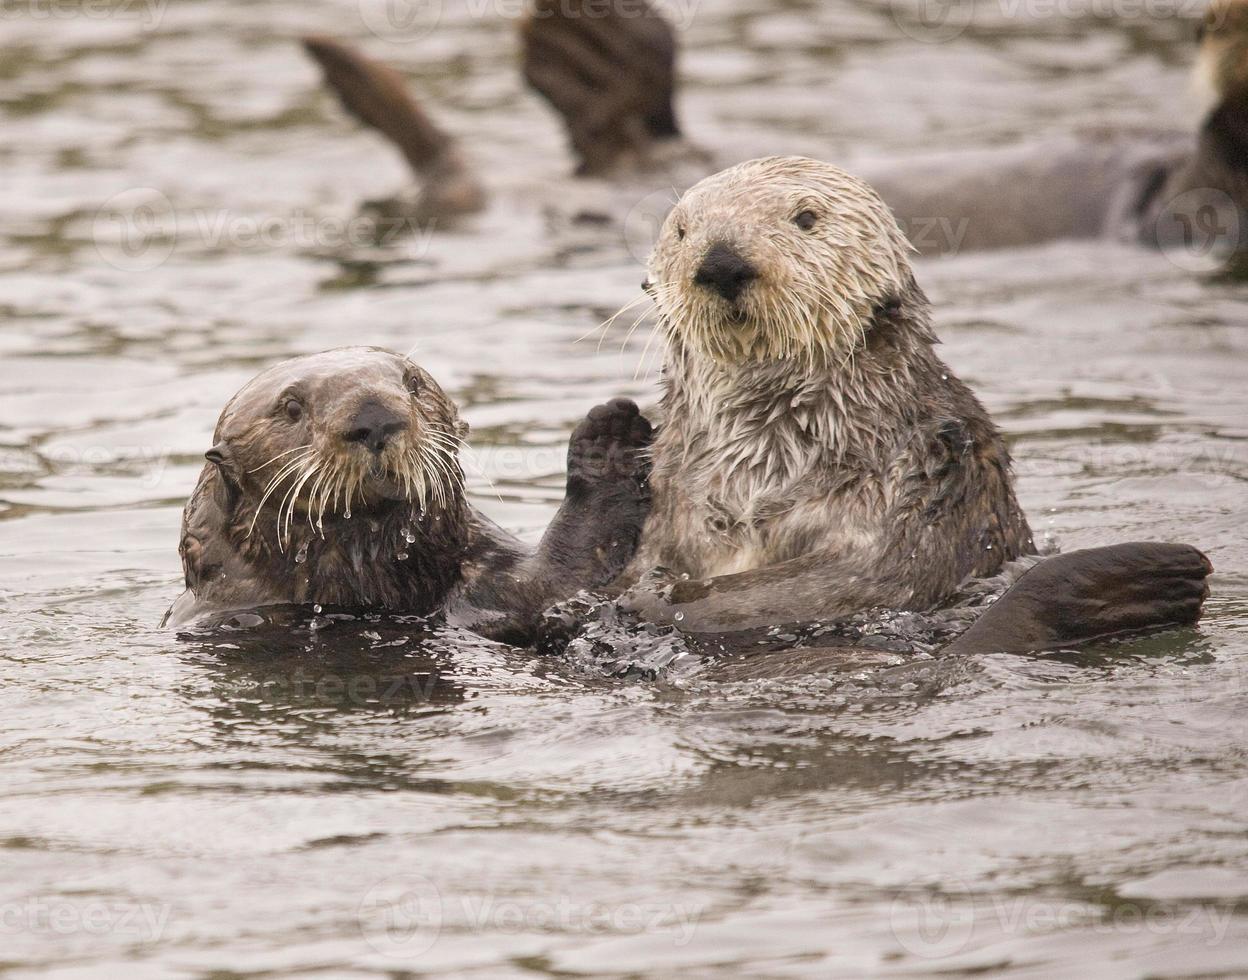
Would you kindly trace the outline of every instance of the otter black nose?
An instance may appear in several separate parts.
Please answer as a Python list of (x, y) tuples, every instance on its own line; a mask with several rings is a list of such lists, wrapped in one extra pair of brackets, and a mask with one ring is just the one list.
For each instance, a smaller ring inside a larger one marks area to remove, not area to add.
[(712, 246), (705, 255), (694, 277), (696, 284), (713, 290), (728, 301), (733, 302), (750, 282), (758, 277), (758, 271), (734, 249), (721, 243)]
[(363, 403), (343, 435), (344, 440), (351, 443), (361, 443), (375, 454), (380, 454), (392, 436), (407, 427), (407, 419), (375, 401), (370, 400)]

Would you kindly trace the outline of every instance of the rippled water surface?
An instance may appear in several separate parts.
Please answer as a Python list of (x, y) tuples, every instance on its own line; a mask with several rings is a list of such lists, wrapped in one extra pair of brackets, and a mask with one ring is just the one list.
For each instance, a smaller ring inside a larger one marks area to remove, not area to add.
[[(509, 8), (447, 0), (436, 29), (379, 38), (353, 2), (177, 1), (112, 13), (35, 4), (4, 10), (0, 50), (0, 608), (0, 967), (15, 976), (610, 975), (960, 974), (1243, 975), (1248, 972), (1248, 547), (1245, 283), (1127, 247), (1086, 242), (920, 263), (948, 358), (1011, 434), (1032, 526), (1068, 548), (1139, 538), (1190, 540), (1206, 549), (1219, 569), (1204, 624), (1078, 656), (942, 662), (906, 675), (871, 665), (838, 676), (728, 683), (697, 674), (639, 683), (411, 623), (344, 624), (234, 645), (182, 642), (155, 627), (179, 587), (177, 523), (223, 401), (263, 364), (347, 342), (411, 350), (465, 406), (480, 466), (473, 500), (504, 525), (535, 534), (560, 500), (562, 447), (576, 419), (609, 394), (653, 397), (654, 362), (640, 370), (646, 331), (575, 343), (636, 294), (648, 227), (618, 220), (656, 187), (614, 193), (606, 223), (570, 221), (577, 200), (605, 193), (561, 179), (571, 166), (554, 120), (518, 81)], [(912, 39), (884, 3), (712, 2), (681, 6), (685, 126), (723, 158), (792, 149), (846, 163), (1067, 134), (1085, 126), (1193, 125), (1185, 84), (1190, 29), (1183, 19), (1009, 18), (993, 7), (947, 44)], [(312, 29), (350, 37), (401, 67), (492, 179), (494, 207), (465, 225), (374, 246), (352, 236), (359, 203), (403, 186), (398, 157), (340, 113), (293, 39)], [(154, 225), (143, 249), (124, 251), (118, 208)]]

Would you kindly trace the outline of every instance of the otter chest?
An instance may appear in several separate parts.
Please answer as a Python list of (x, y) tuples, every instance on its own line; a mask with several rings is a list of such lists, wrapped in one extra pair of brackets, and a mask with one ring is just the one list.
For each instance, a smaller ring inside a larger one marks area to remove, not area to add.
[(656, 510), (656, 539), (666, 542), (658, 563), (693, 577), (709, 577), (744, 572), (818, 551), (838, 553), (869, 550), (880, 540), (878, 483), (847, 473), (842, 480), (828, 479), (836, 472), (816, 445), (804, 452), (787, 457), (760, 459), (755, 466), (715, 467), (713, 456), (664, 473), (655, 490), (662, 497)]

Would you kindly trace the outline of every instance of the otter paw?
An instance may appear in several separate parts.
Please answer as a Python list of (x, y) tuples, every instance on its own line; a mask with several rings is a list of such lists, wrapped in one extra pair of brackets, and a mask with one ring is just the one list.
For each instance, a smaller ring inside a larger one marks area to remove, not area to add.
[(650, 140), (679, 136), (672, 105), (675, 85), (675, 39), (673, 30), (661, 14), (644, 0), (621, 0), (590, 11), (590, 0), (537, 0), (521, 28), (524, 76), (529, 84), (563, 117), (574, 150), (581, 156), (581, 173), (603, 173), (626, 152), (643, 150)]
[(1078, 551), (1048, 559), (1028, 571), (949, 649), (958, 652), (986, 651), (1021, 652), (1060, 648), (1125, 633), (1197, 623), (1209, 591), (1206, 579), (1213, 569), (1207, 557), (1192, 546), (1160, 543), (1130, 543)]
[(648, 475), (648, 461), (644, 452), (651, 442), (653, 428), (632, 400), (619, 398), (593, 408), (574, 431), (569, 443), (567, 492), (568, 498), (577, 498), (600, 491), (635, 494)]

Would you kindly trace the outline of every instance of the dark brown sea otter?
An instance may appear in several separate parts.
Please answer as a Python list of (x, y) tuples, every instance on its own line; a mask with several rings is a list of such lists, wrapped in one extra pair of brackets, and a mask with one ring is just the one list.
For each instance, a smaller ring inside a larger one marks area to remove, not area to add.
[(444, 610), (451, 620), (510, 641), (523, 641), (537, 614), (549, 603), (614, 579), (632, 556), (648, 506), (643, 450), (651, 429), (632, 403), (621, 399), (593, 409), (570, 438), (567, 496), (537, 548), (531, 550), (477, 513), (466, 501), (458, 453), (467, 430), (453, 403), (428, 373), (404, 357), (378, 348), (354, 347), (295, 358), (264, 371), (240, 390), (224, 409), (198, 483), (184, 513), (181, 546), (187, 589), (167, 613), (166, 624), (177, 625), (224, 611), (291, 603), (381, 609), (422, 615)]

